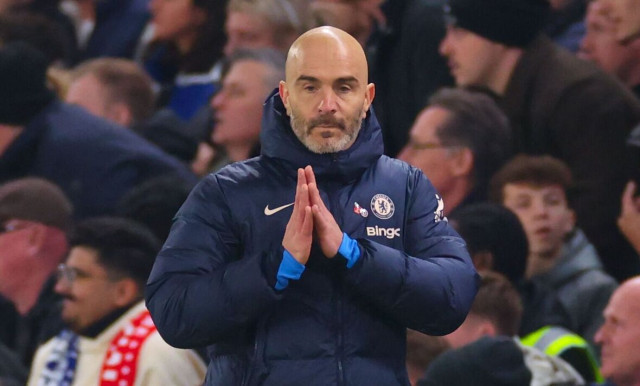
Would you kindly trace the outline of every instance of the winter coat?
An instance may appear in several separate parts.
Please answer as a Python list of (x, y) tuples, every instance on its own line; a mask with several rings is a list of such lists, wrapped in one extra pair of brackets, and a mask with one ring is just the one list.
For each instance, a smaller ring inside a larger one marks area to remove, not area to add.
[[(477, 277), (463, 241), (442, 216), (442, 201), (429, 181), (418, 169), (383, 155), (381, 131), (373, 112), (369, 113), (354, 144), (345, 151), (329, 154), (313, 154), (294, 136), (279, 95), (273, 93), (264, 108), (261, 156), (228, 166), (200, 181), (176, 216), (172, 230), (154, 266), (147, 285), (147, 304), (162, 338), (176, 347), (209, 346), (210, 361), (206, 385), (409, 385), (405, 363), (406, 327), (434, 335), (446, 334), (456, 329), (466, 316), (477, 290)], [(276, 276), (283, 257), (282, 239), (294, 202), (298, 168), (312, 164), (322, 199), (343, 232), (357, 241), (361, 256), (350, 269), (341, 255), (328, 259), (315, 244), (300, 280), (291, 280), (285, 290), (275, 291)]]

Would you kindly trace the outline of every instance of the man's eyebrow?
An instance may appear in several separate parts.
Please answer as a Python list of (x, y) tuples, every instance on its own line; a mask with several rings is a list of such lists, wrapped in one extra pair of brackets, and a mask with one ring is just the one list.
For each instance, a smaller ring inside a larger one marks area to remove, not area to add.
[(348, 76), (346, 77), (337, 78), (336, 83), (359, 83), (359, 81), (356, 77), (352, 76)]
[(316, 82), (319, 80), (315, 77), (314, 77), (306, 75), (301, 75), (296, 79), (296, 83), (307, 81), (312, 82)]

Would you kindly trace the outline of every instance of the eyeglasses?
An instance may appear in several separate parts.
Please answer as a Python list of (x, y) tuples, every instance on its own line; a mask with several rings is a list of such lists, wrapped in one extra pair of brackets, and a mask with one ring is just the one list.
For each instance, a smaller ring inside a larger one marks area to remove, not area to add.
[(77, 279), (78, 275), (78, 271), (74, 268), (70, 267), (63, 263), (62, 263), (58, 265), (57, 270), (57, 280), (59, 281), (63, 279), (68, 283), (72, 283)]
[(33, 223), (29, 221), (24, 221), (18, 220), (12, 219), (14, 220), (9, 220), (0, 225), (0, 234), (8, 233), (25, 229), (31, 226)]
[(111, 277), (107, 274), (108, 275), (93, 275), (73, 267), (71, 267), (64, 263), (60, 263), (57, 268), (57, 280), (59, 281), (63, 279), (68, 283), (71, 284), (78, 279), (82, 279), (86, 278), (112, 281), (116, 281), (120, 279), (119, 277)]
[(428, 142), (418, 143), (410, 141), (409, 144), (410, 148), (414, 150), (423, 150), (440, 149), (458, 147), (457, 145), (445, 145), (440, 143), (432, 142)]

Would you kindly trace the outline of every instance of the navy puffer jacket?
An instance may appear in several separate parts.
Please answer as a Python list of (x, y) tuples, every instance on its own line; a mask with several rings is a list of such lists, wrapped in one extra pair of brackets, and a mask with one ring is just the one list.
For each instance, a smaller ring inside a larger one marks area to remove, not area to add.
[[(315, 154), (306, 149), (293, 134), (279, 96), (274, 92), (267, 101), (263, 121), (262, 156), (229, 166), (201, 181), (177, 214), (171, 233), (157, 259), (147, 285), (147, 303), (160, 334), (173, 346), (187, 348), (207, 345), (211, 360), (206, 385), (409, 385), (405, 364), (405, 328), (410, 328), (434, 335), (446, 334), (456, 329), (466, 316), (477, 290), (477, 276), (462, 240), (442, 217), (442, 203), (431, 184), (420, 171), (400, 161), (383, 156), (381, 131), (374, 114), (370, 112), (355, 143), (347, 150), (333, 154)], [(294, 202), (297, 168), (313, 165), (322, 198), (343, 231), (358, 242), (361, 256), (354, 266), (347, 270), (344, 257), (325, 258), (317, 245), (313, 245), (310, 259), (300, 280), (292, 280), (284, 291), (275, 291), (274, 284), (283, 253), (282, 240), (293, 207), (275, 209)]]

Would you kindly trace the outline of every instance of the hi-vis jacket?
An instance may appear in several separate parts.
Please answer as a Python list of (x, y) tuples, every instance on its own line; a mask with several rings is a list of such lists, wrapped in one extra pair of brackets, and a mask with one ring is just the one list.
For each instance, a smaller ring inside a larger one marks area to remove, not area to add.
[[(158, 257), (147, 285), (146, 302), (162, 338), (178, 348), (207, 346), (210, 357), (206, 385), (409, 385), (405, 364), (406, 327), (434, 335), (446, 334), (457, 328), (465, 318), (477, 290), (477, 277), (463, 241), (442, 216), (443, 204), (430, 182), (418, 169), (383, 155), (382, 133), (373, 112), (368, 113), (356, 142), (347, 150), (332, 154), (312, 154), (294, 135), (280, 98), (275, 91), (264, 106), (262, 156), (229, 166), (201, 181), (177, 214), (170, 234)], [(322, 199), (344, 233), (357, 241), (362, 255), (349, 270), (343, 257), (326, 258), (316, 244), (300, 280), (291, 280), (283, 291), (274, 290), (277, 272), (283, 255), (282, 239), (294, 202), (298, 168), (313, 165)]]

